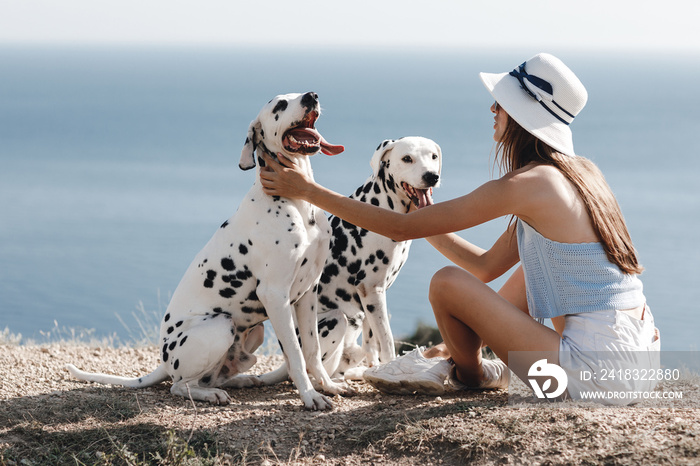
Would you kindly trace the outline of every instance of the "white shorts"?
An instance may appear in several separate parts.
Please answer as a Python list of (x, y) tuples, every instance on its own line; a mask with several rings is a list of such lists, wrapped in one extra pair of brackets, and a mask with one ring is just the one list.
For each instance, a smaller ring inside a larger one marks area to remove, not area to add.
[(585, 313), (565, 316), (565, 327), (559, 347), (559, 364), (567, 374), (568, 380), (567, 392), (572, 399), (590, 399), (583, 392), (605, 392), (609, 396), (597, 399), (604, 404), (625, 405), (642, 401), (633, 394), (652, 391), (656, 385), (656, 378), (649, 374), (660, 368), (660, 338), (649, 307), (645, 307), (642, 320), (637, 319), (624, 312), (614, 310)]

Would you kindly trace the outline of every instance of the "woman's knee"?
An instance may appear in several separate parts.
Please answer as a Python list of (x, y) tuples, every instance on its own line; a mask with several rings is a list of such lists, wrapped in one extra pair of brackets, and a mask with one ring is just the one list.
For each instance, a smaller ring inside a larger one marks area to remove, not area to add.
[(449, 300), (458, 294), (467, 291), (472, 281), (477, 280), (473, 275), (458, 267), (452, 266), (448, 266), (436, 272), (431, 281), (429, 289), (429, 300), (433, 306)]

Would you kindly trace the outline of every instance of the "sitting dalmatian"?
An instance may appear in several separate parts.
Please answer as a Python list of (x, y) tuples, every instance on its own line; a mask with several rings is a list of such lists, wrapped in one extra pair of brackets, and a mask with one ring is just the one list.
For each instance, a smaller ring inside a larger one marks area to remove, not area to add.
[[(151, 373), (142, 377), (129, 378), (83, 372), (71, 365), (66, 367), (77, 379), (135, 387), (147, 387), (171, 378), (173, 394), (214, 403), (229, 403), (230, 397), (223, 388), (260, 385), (260, 378), (242, 374), (255, 364), (256, 358), (252, 353), (264, 339), (263, 321), (269, 319), (282, 348), (292, 378), (306, 409), (331, 409), (330, 399), (315, 390), (308, 375), (312, 376), (316, 385), (328, 394), (347, 394), (353, 392), (346, 384), (333, 382), (322, 365), (317, 328), (317, 285), (328, 254), (331, 229), (324, 213), (310, 203), (265, 195), (262, 190), (258, 169), (255, 182), (232, 217), (224, 223), (194, 259), (174, 293), (162, 321), (160, 330), (161, 364)], [(321, 112), (316, 93), (279, 95), (269, 102), (250, 125), (240, 161), (240, 168), (247, 170), (255, 167), (255, 151), (267, 153), (271, 158), (281, 153), (301, 166), (312, 176), (309, 156), (321, 151), (330, 156), (342, 152), (344, 147), (328, 144), (313, 126)]]
[[(329, 218), (333, 232), (329, 253), (318, 288), (319, 304), (319, 334), (324, 366), (333, 379), (361, 379), (366, 367), (388, 362), (395, 357), (394, 339), (389, 323), (386, 294), (407, 259), (411, 241), (398, 242), (358, 227), (335, 216)], [(432, 188), (439, 186), (442, 160), (441, 148), (432, 140), (420, 137), (406, 137), (398, 140), (386, 140), (379, 145), (370, 161), (372, 175), (349, 197), (394, 211), (408, 212), (411, 204), (422, 207), (431, 203)], [(285, 365), (261, 378), (266, 384), (279, 382), (287, 377)], [(361, 347), (356, 343), (361, 332), (363, 336)]]

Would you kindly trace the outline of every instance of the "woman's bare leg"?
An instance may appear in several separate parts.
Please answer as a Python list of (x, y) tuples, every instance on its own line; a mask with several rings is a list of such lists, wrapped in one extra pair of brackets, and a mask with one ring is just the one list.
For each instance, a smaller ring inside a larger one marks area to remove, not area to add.
[[(524, 277), (522, 266), (519, 266), (516, 270), (500, 289), (498, 294), (525, 313), (529, 315), (528, 310)], [(425, 350), (423, 354), (426, 358), (431, 358), (440, 357), (446, 359), (450, 358), (451, 355), (447, 347), (443, 342)]]
[(517, 288), (524, 289), (522, 270), (518, 269), (508, 282), (504, 294), (500, 295), (469, 273), (459, 267), (447, 267), (437, 272), (431, 281), (429, 298), (444, 342), (456, 366), (456, 375), (459, 380), (469, 386), (478, 386), (484, 376), (481, 364), (481, 347), (485, 342), (507, 365), (508, 361), (508, 351), (558, 351), (560, 339), (556, 332), (538, 323), (526, 314), (527, 306), (523, 295)]

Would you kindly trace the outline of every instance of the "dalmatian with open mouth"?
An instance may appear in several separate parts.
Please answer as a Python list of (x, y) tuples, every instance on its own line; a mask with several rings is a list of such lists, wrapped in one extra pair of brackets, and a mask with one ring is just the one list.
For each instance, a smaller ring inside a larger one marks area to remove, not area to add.
[[(322, 365), (317, 328), (317, 287), (328, 253), (331, 229), (325, 214), (310, 203), (263, 194), (258, 168), (255, 182), (232, 217), (223, 224), (192, 262), (174, 293), (161, 323), (160, 333), (161, 363), (153, 372), (142, 377), (129, 378), (83, 372), (71, 365), (66, 367), (77, 379), (133, 387), (147, 387), (172, 378), (172, 394), (215, 403), (228, 403), (232, 399), (223, 388), (260, 385), (260, 378), (242, 374), (255, 364), (257, 358), (252, 353), (264, 340), (263, 321), (269, 319), (282, 348), (291, 377), (307, 409), (321, 410), (333, 408), (330, 399), (315, 390), (308, 373), (314, 378), (315, 385), (328, 394), (348, 394), (353, 391), (346, 384), (332, 381)], [(264, 106), (249, 128), (239, 165), (242, 170), (254, 169), (257, 151), (259, 166), (265, 166), (260, 151), (274, 158), (279, 153), (294, 161), (312, 176), (309, 156), (320, 151), (328, 155), (336, 155), (345, 149), (341, 146), (329, 144), (314, 127), (320, 112), (318, 95), (310, 93), (279, 95)]]
[[(394, 339), (389, 322), (386, 293), (397, 277), (408, 256), (411, 241), (397, 242), (391, 239), (358, 227), (335, 216), (329, 218), (333, 231), (329, 253), (318, 290), (319, 300), (319, 334), (325, 369), (333, 378), (360, 379), (366, 367), (390, 361), (395, 357)], [(439, 186), (442, 161), (441, 147), (432, 140), (421, 137), (407, 137), (397, 140), (384, 140), (372, 155), (370, 164), (373, 174), (349, 197), (394, 211), (408, 212), (411, 202), (420, 208), (432, 203), (432, 189)], [(267, 384), (276, 383), (287, 378), (285, 365), (278, 369), (260, 377)], [(356, 343), (362, 332), (362, 348)]]

